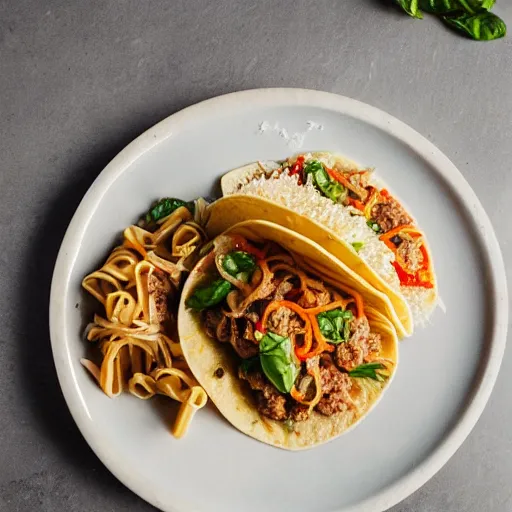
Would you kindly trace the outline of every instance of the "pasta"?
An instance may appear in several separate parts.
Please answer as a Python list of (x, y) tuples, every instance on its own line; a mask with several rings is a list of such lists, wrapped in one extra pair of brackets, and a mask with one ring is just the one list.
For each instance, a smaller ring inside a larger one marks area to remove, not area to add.
[[(155, 205), (141, 225), (131, 225), (123, 232), (123, 243), (112, 251), (103, 266), (82, 279), (82, 287), (103, 305), (104, 316), (96, 313), (86, 332), (87, 340), (96, 344), (102, 360), (99, 365), (88, 359), (80, 361), (108, 397), (114, 398), (126, 390), (138, 398), (146, 400), (158, 394), (167, 396), (182, 403), (171, 431), (177, 439), (184, 435), (196, 411), (205, 406), (207, 399), (206, 393), (193, 377), (184, 359), (180, 344), (171, 338), (176, 331), (176, 311), (168, 307), (168, 297), (178, 297), (184, 274), (189, 272), (199, 257), (199, 252), (206, 240), (205, 234), (198, 222), (203, 217), (197, 210), (205, 209), (205, 200), (196, 200), (196, 214), (194, 218), (183, 201), (164, 199)], [(168, 204), (179, 205), (169, 212)], [(163, 211), (167, 213), (159, 218), (154, 218)]]

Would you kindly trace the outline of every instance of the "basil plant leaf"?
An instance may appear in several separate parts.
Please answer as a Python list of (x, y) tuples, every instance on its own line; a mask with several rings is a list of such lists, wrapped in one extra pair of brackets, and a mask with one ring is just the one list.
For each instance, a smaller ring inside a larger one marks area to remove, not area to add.
[(319, 160), (312, 160), (307, 162), (304, 168), (304, 174), (306, 175), (311, 174), (312, 176), (314, 186), (324, 195), (336, 203), (340, 203), (344, 201), (347, 196), (348, 190), (338, 182), (331, 178)]
[(503, 38), (506, 34), (506, 24), (501, 18), (489, 12), (484, 11), (476, 14), (462, 14), (458, 16), (446, 16), (442, 17), (443, 21), (456, 30), (476, 40), (483, 41), (488, 41)]
[(260, 361), (263, 371), (272, 384), (282, 393), (289, 393), (291, 390), (299, 373), (299, 369), (294, 362), (292, 356), (292, 347), (290, 339), (268, 331), (262, 339), (259, 346)]
[(219, 304), (228, 294), (231, 291), (232, 287), (230, 283), (223, 279), (217, 279), (208, 285), (203, 287), (196, 288), (193, 293), (186, 301), (186, 306), (192, 309), (199, 311)]
[(399, 6), (409, 15), (415, 18), (421, 19), (423, 17), (421, 12), (419, 8), (419, 0), (395, 0), (395, 3)]
[(353, 315), (351, 311), (344, 311), (339, 308), (333, 310), (320, 313), (317, 316), (319, 328), (323, 336), (330, 342), (334, 344), (338, 344), (342, 342), (348, 341), (350, 333), (350, 323), (353, 318)]
[(222, 265), (225, 271), (237, 279), (239, 274), (246, 274), (239, 277), (243, 280), (248, 279), (256, 267), (255, 257), (245, 251), (234, 251), (225, 256)]
[(185, 206), (193, 215), (194, 211), (194, 202), (186, 202), (182, 200), (174, 198), (163, 198), (150, 209), (146, 216), (146, 220), (148, 223), (152, 221), (155, 222), (169, 215), (179, 208)]
[(419, 5), (420, 9), (433, 14), (446, 14), (458, 12), (463, 14), (463, 12), (473, 14), (483, 11), (488, 11), (495, 5), (495, 0), (420, 0)]
[(362, 364), (358, 366), (349, 372), (348, 373), (350, 377), (359, 378), (370, 378), (381, 382), (388, 378), (377, 371), (378, 370), (386, 369), (384, 365), (380, 363), (368, 363), (366, 364)]

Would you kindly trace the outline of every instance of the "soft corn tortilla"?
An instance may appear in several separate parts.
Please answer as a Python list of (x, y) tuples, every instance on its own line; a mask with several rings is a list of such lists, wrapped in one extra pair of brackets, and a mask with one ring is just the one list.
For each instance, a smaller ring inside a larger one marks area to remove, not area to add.
[(381, 310), (393, 324), (400, 338), (412, 335), (413, 325), (409, 308), (401, 295), (383, 281), (357, 254), (351, 247), (331, 233), (329, 229), (319, 223), (265, 199), (258, 197), (242, 195), (232, 195), (217, 200), (209, 207), (206, 231), (209, 237), (214, 237), (222, 233), (237, 223), (252, 220), (259, 220), (270, 221), (304, 236), (318, 244), (351, 271), (353, 280), (358, 281), (358, 286), (371, 290), (374, 295), (380, 299), (376, 309)]
[[(252, 393), (247, 383), (238, 378), (237, 371), (238, 358), (229, 344), (222, 344), (207, 336), (201, 324), (200, 315), (185, 306), (185, 302), (197, 286), (214, 269), (214, 256), (211, 252), (197, 264), (186, 281), (182, 294), (178, 317), (178, 328), (183, 353), (192, 372), (222, 414), (232, 425), (245, 434), (267, 444), (289, 450), (307, 449), (328, 441), (350, 430), (374, 407), (393, 378), (398, 360), (398, 340), (394, 327), (378, 308), (384, 301), (375, 299), (372, 291), (363, 289), (359, 280), (336, 259), (315, 243), (300, 235), (278, 225), (264, 221), (248, 221), (234, 226), (225, 234), (237, 234), (255, 242), (266, 240), (275, 242), (306, 263), (304, 268), (333, 285), (343, 289), (353, 287), (364, 297), (366, 314), (373, 331), (381, 335), (382, 345), (381, 356), (393, 362), (393, 368), (389, 378), (384, 383), (366, 379), (353, 379), (353, 390), (359, 392), (354, 398), (357, 408), (328, 417), (313, 411), (308, 421), (295, 423), (292, 430), (282, 422), (260, 416), (254, 404)], [(214, 375), (218, 368), (224, 369), (224, 375), (221, 379)]]

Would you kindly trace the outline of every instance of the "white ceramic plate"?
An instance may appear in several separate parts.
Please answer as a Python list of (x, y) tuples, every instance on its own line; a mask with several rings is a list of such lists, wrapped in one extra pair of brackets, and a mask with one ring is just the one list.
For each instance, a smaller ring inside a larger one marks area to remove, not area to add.
[[(492, 227), (476, 196), (451, 162), (433, 145), (409, 127), (381, 111), (354, 100), (321, 92), (287, 89), (272, 89), (241, 92), (206, 101), (169, 117), (136, 139), (109, 164), (86, 194), (67, 231), (57, 260), (52, 286), (50, 310), (52, 346), (60, 383), (69, 407), (83, 435), (104, 464), (129, 488), (163, 511), (359, 511), (381, 511), (397, 503), (426, 482), (445, 463), (465, 439), (481, 413), (495, 382), (505, 345), (508, 307), (503, 263)], [(197, 414), (187, 438), (178, 441), (170, 436), (161, 408), (126, 395), (112, 401), (101, 393), (78, 362), (86, 350), (80, 334), (85, 320), (74, 304), (82, 302), (81, 278), (105, 259), (115, 237), (157, 198), (168, 195), (190, 199), (200, 195), (211, 195), (217, 178), (227, 170), (260, 159), (282, 158), (299, 150), (335, 150), (364, 165), (376, 166), (379, 174), (392, 185), (392, 190), (408, 203), (430, 240), (446, 314), (437, 309), (429, 326), (401, 344), (400, 364), (393, 384), (376, 409), (355, 430), (330, 443), (305, 452), (292, 453), (266, 446), (241, 434), (210, 409)]]

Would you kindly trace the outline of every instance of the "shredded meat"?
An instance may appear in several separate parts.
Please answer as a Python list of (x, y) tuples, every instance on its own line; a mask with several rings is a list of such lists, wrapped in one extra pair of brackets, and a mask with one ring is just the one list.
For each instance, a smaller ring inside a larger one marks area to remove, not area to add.
[(153, 298), (156, 308), (156, 313), (158, 321), (161, 323), (168, 319), (168, 296), (171, 291), (171, 284), (165, 273), (159, 270), (155, 270), (149, 277), (148, 282), (148, 289), (149, 295)]
[(292, 407), (290, 411), (290, 418), (295, 422), (304, 421), (308, 419), (309, 417), (309, 407), (305, 405), (297, 403), (295, 403)]
[(321, 364), (320, 371), (323, 396), (315, 408), (318, 412), (324, 415), (329, 416), (337, 413), (346, 411), (349, 406), (352, 402), (349, 392), (352, 385), (350, 377), (345, 373), (340, 372), (337, 367), (333, 364), (332, 359), (327, 355), (323, 355), (321, 359)]
[(423, 263), (424, 258), (422, 253), (420, 249), (421, 245), (421, 240), (415, 241), (411, 239), (403, 238), (399, 245), (397, 249), (397, 254), (400, 259), (404, 262), (406, 268), (411, 272), (415, 272), (420, 269)]
[(246, 372), (239, 370), (239, 377), (247, 381), (252, 389), (256, 392), (256, 402), (259, 413), (272, 419), (280, 421), (286, 419), (288, 416), (286, 397), (281, 393), (271, 384), (266, 380), (262, 373), (258, 371)]
[(240, 336), (240, 330), (236, 320), (231, 318), (231, 335), (229, 340), (231, 344), (239, 356), (243, 359), (245, 359), (256, 356), (259, 353), (259, 349), (258, 345), (249, 340), (244, 338), (245, 337)]
[(374, 352), (379, 352), (381, 348), (381, 335), (379, 334), (374, 333), (370, 333), (368, 341), (368, 351), (369, 353)]
[(302, 330), (300, 323), (296, 315), (289, 309), (285, 307), (281, 307), (271, 314), (269, 318), (269, 329), (279, 335), (285, 337), (287, 337)]
[(364, 354), (362, 349), (358, 346), (354, 345), (351, 343), (341, 343), (337, 346), (335, 355), (336, 363), (339, 367), (343, 368), (348, 371), (353, 369), (364, 362)]
[[(244, 359), (257, 355), (259, 350), (257, 343), (254, 337), (254, 330), (250, 321), (244, 319), (236, 321), (236, 319), (227, 317), (220, 309), (205, 311), (203, 315), (203, 321), (207, 335), (221, 342), (225, 342), (229, 341), (239, 356)], [(237, 321), (243, 326), (241, 330)]]
[(292, 283), (290, 283), (287, 279), (283, 279), (277, 284), (273, 299), (277, 301), (279, 301), (284, 300), (286, 296), (293, 288), (294, 287)]
[(245, 316), (247, 319), (254, 323), (254, 324), (258, 322), (260, 317), (259, 317), (258, 313), (253, 311), (253, 312), (246, 313)]
[(212, 310), (206, 310), (203, 314), (203, 323), (205, 326), (205, 330), (208, 336), (221, 342), (229, 341), (231, 334), (231, 320), (224, 315), (221, 310), (217, 309)]
[(366, 317), (361, 318), (353, 320), (350, 327), (351, 336), (348, 342), (339, 344), (336, 349), (335, 357), (337, 365), (348, 371), (363, 363), (370, 353), (380, 351), (380, 334), (370, 333), (370, 327)]
[(304, 308), (310, 308), (322, 306), (327, 304), (331, 302), (331, 298), (329, 290), (315, 290), (308, 288), (302, 295), (298, 301), (297, 300), (298, 305)]
[(349, 339), (349, 343), (357, 346), (361, 346), (367, 343), (368, 338), (370, 333), (370, 327), (367, 319), (364, 315), (363, 317), (352, 320), (350, 326), (350, 330), (351, 336)]
[(412, 223), (412, 219), (398, 201), (391, 197), (389, 197), (385, 202), (381, 202), (374, 205), (371, 211), (371, 216), (380, 227), (383, 232), (387, 232), (396, 227)]
[(244, 339), (256, 344), (258, 343), (254, 336), (254, 329), (253, 324), (249, 321), (247, 319), (245, 329), (243, 337)]

